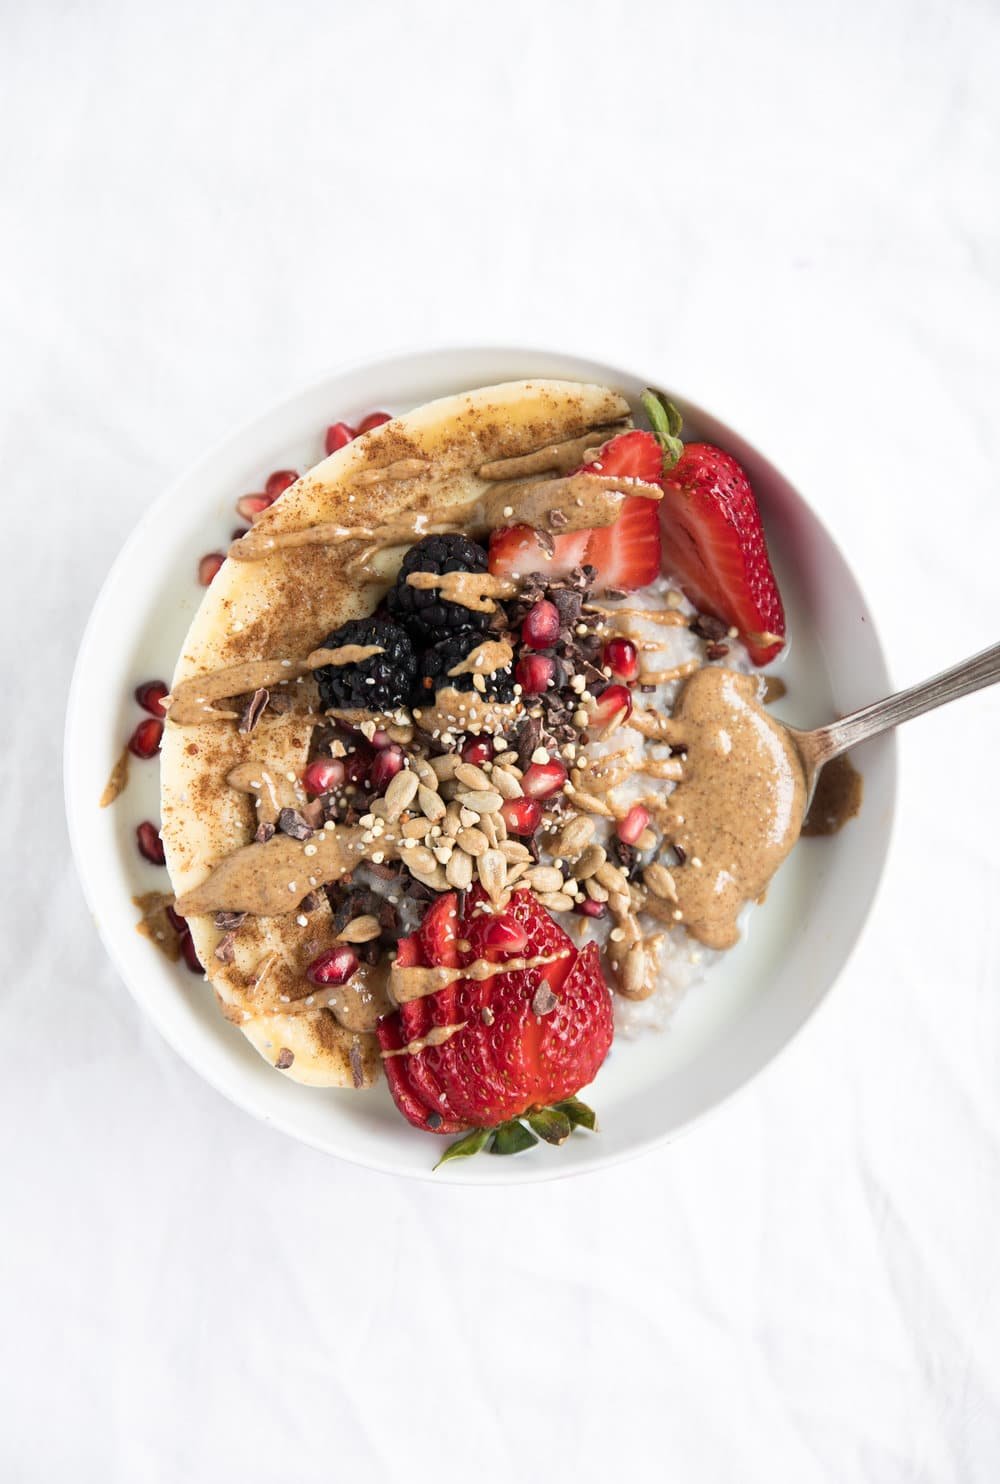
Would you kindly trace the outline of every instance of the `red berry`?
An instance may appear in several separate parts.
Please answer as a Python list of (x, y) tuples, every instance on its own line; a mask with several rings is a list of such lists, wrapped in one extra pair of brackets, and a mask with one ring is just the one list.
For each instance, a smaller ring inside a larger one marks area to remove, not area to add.
[(244, 519), (253, 523), (273, 502), (273, 498), (264, 493), (255, 493), (242, 496), (236, 503), (237, 513)]
[(642, 806), (637, 804), (631, 807), (626, 816), (617, 824), (616, 831), (618, 838), (624, 843), (631, 846), (635, 844), (648, 825), (650, 820), (649, 812)]
[(521, 785), (525, 795), (534, 800), (546, 800), (563, 789), (568, 777), (567, 770), (563, 764), (555, 759), (545, 763), (532, 763), (521, 778)]
[(189, 931), (185, 931), (180, 937), (180, 948), (187, 968), (192, 972), (200, 975), (204, 975), (204, 968), (199, 958)]
[(542, 694), (547, 690), (556, 673), (553, 658), (542, 655), (531, 654), (521, 657), (515, 668), (515, 680), (522, 688), (522, 692), (527, 695)]
[(321, 986), (340, 986), (347, 982), (357, 970), (359, 966), (358, 956), (352, 948), (346, 945), (339, 945), (324, 952), (308, 966), (307, 976), (312, 983)]
[(325, 449), (327, 456), (332, 454), (356, 438), (358, 432), (345, 422), (337, 422), (327, 428), (325, 438)]
[(596, 901), (586, 897), (575, 905), (575, 911), (580, 915), (591, 918), (600, 918), (605, 916), (607, 909), (605, 903)]
[(358, 426), (357, 432), (358, 436), (367, 433), (384, 424), (391, 421), (391, 415), (385, 412), (377, 411), (366, 416)]
[(143, 759), (150, 759), (159, 751), (163, 730), (163, 721), (154, 719), (140, 722), (129, 739), (128, 748), (137, 757)]
[(522, 836), (532, 836), (540, 824), (542, 813), (541, 803), (536, 799), (525, 797), (506, 800), (501, 804), (500, 812), (510, 833)]
[(383, 793), (393, 778), (403, 769), (405, 762), (404, 752), (398, 744), (393, 743), (377, 752), (369, 771), (370, 786), (377, 793)]
[(639, 674), (639, 656), (637, 647), (631, 640), (621, 637), (615, 637), (608, 642), (603, 651), (603, 662), (619, 679), (629, 682), (635, 681)]
[(198, 569), (198, 582), (203, 586), (209, 586), (225, 561), (224, 553), (214, 552), (205, 555), (199, 560)]
[(543, 649), (555, 643), (559, 636), (560, 628), (560, 618), (558, 610), (553, 603), (547, 600), (541, 600), (533, 605), (522, 622), (521, 631), (521, 640), (535, 649)]
[(137, 842), (139, 850), (145, 859), (156, 865), (165, 865), (165, 854), (163, 842), (160, 838), (157, 826), (149, 821), (144, 821), (137, 826)]
[(167, 905), (165, 909), (167, 917), (169, 921), (179, 937), (184, 935), (189, 931), (186, 919), (176, 912), (172, 905)]
[(624, 686), (617, 683), (606, 687), (595, 703), (592, 712), (593, 724), (598, 727), (606, 727), (623, 710), (626, 721), (633, 708), (631, 692)]
[(512, 918), (495, 918), (486, 929), (484, 936), (484, 943), (491, 956), (496, 953), (497, 959), (513, 957), (522, 953), (528, 944), (528, 935), (522, 924)]
[(265, 485), (265, 494), (272, 502), (276, 500), (300, 478), (295, 470), (280, 470), (272, 473), (268, 478)]
[(162, 702), (168, 692), (168, 688), (165, 683), (159, 680), (153, 680), (142, 684), (135, 689), (135, 698), (139, 705), (151, 715), (158, 718), (164, 718), (165, 712)]
[(485, 762), (493, 760), (495, 751), (492, 738), (487, 735), (473, 736), (467, 738), (461, 750), (461, 758), (464, 763), (480, 766)]
[(302, 775), (302, 781), (307, 792), (315, 796), (324, 794), (343, 785), (346, 779), (346, 768), (343, 760), (321, 757), (315, 759), (307, 766)]

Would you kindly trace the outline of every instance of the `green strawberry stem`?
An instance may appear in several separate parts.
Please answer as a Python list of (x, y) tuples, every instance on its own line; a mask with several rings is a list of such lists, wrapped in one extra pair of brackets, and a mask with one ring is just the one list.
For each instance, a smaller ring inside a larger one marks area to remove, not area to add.
[(650, 422), (651, 428), (663, 451), (663, 469), (665, 473), (677, 463), (683, 453), (684, 447), (680, 437), (682, 418), (675, 406), (661, 393), (648, 387), (641, 395), (641, 400)]
[(491, 1154), (512, 1156), (538, 1144), (539, 1137), (549, 1144), (563, 1144), (576, 1126), (596, 1132), (598, 1127), (594, 1110), (573, 1096), (550, 1107), (540, 1107), (496, 1127), (473, 1129), (449, 1145), (434, 1168), (449, 1161), (473, 1156), (488, 1148)]

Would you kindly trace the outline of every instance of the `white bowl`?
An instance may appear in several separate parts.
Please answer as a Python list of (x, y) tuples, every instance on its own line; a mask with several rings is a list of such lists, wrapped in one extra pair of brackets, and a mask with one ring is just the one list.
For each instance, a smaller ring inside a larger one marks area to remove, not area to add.
[[(135, 849), (135, 824), (158, 817), (158, 765), (133, 760), (131, 785), (113, 807), (102, 811), (97, 804), (113, 761), (141, 715), (132, 697), (135, 684), (152, 677), (168, 678), (202, 593), (194, 578), (200, 554), (225, 547), (236, 521), (233, 502), (278, 467), (306, 468), (320, 459), (325, 425), (381, 407), (396, 413), (451, 392), (527, 376), (565, 377), (611, 384), (633, 399), (646, 384), (670, 385), (669, 363), (650, 377), (578, 358), (538, 350), (474, 348), (401, 355), (333, 374), (253, 421), (200, 461), (149, 509), (108, 575), (81, 644), (67, 714), (65, 784), (71, 838), (83, 886), (106, 946), (133, 995), (181, 1057), (222, 1093), (269, 1124), (330, 1153), (384, 1171), (427, 1177), (443, 1145), (403, 1122), (383, 1085), (362, 1093), (302, 1088), (273, 1071), (221, 1016), (210, 989), (181, 965), (171, 965), (137, 934), (133, 895), (167, 887), (166, 872), (145, 863)], [(752, 1080), (789, 1042), (833, 985), (859, 937), (884, 866), (894, 806), (896, 771), (894, 742), (886, 737), (859, 750), (857, 760), (866, 780), (862, 814), (834, 838), (801, 841), (751, 920), (749, 935), (683, 1000), (668, 1030), (618, 1042), (586, 1097), (600, 1111), (600, 1134), (577, 1133), (559, 1150), (544, 1145), (512, 1158), (481, 1157), (444, 1166), (433, 1178), (475, 1185), (547, 1179), (593, 1170), (658, 1145)], [(745, 464), (760, 503), (789, 620), (791, 642), (783, 671), (789, 690), (777, 713), (802, 725), (815, 725), (889, 692), (885, 661), (867, 605), (845, 560), (808, 505), (765, 458), (732, 430), (670, 390), (685, 414), (685, 431), (719, 443)]]

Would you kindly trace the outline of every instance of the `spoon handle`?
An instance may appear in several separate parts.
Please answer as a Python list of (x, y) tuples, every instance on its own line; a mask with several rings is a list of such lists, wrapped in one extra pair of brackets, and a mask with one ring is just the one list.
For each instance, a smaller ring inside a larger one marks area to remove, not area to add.
[(996, 644), (919, 684), (874, 703), (812, 733), (824, 762), (871, 738), (944, 704), (1000, 681), (1000, 644)]

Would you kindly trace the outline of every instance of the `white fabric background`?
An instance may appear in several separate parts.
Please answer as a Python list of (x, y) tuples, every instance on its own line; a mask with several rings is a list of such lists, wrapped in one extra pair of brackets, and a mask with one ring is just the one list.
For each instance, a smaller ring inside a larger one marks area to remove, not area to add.
[(259, 1126), (197, 1081), (142, 1020), (102, 953), (73, 875), (60, 808), (61, 715), (78, 635), (108, 565), (148, 501), (210, 441), (331, 363), (407, 344), (501, 337), (603, 353), (695, 389), (763, 444), (809, 496), (851, 556), (880, 619), (897, 680), (913, 680), (997, 638), (1000, 344), (1000, 14), (994, 1), (778, 3), (252, 3), (5, 3), (0, 3), (0, 478), (3, 484), (3, 892), (0, 1113), (0, 1478), (14, 1481), (457, 1480), (668, 1478), (692, 1483), (995, 1481), (1000, 1473), (1000, 951), (997, 946), (998, 695), (977, 697), (916, 724), (902, 737), (902, 811), (875, 920), (825, 1012), (751, 1092), (670, 1149), (591, 1179), (500, 1191), (418, 1187), (338, 1164)]

